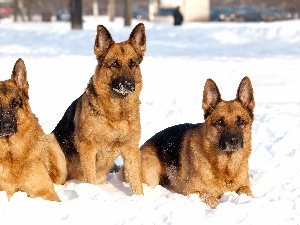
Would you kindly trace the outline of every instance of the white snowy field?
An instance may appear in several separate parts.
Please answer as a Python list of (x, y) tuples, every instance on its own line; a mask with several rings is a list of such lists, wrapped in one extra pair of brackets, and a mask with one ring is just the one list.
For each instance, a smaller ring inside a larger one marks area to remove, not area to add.
[[(97, 186), (72, 180), (61, 186), (55, 185), (58, 195), (62, 199), (60, 203), (30, 198), (24, 193), (18, 192), (8, 202), (5, 191), (0, 192), (0, 225), (23, 223), (30, 224), (137, 224), (260, 224), (285, 225), (300, 224), (300, 20), (269, 23), (186, 23), (180, 27), (174, 27), (170, 24), (150, 23), (145, 21), (147, 40), (147, 51), (141, 66), (143, 77), (143, 88), (141, 96), (141, 115), (142, 133), (141, 144), (155, 133), (169, 126), (186, 122), (203, 122), (203, 112), (201, 106), (203, 88), (206, 79), (211, 78), (216, 82), (224, 100), (234, 99), (240, 80), (247, 75), (252, 82), (256, 102), (252, 149), (249, 166), (250, 176), (254, 198), (226, 192), (221, 199), (221, 204), (214, 210), (210, 209), (195, 195), (185, 196), (171, 192), (160, 186), (152, 187), (144, 186), (144, 196), (132, 195), (128, 184), (121, 182), (116, 174), (110, 174), (106, 182)], [(119, 42), (127, 39), (131, 31), (138, 21), (133, 21), (132, 27), (124, 27), (122, 19), (118, 19), (113, 23), (109, 22), (105, 16), (97, 19), (85, 17), (84, 30), (70, 30), (70, 23), (13, 23), (9, 20), (0, 20), (0, 80), (9, 79), (15, 62), (19, 57), (24, 60), (27, 68), (30, 87), (30, 104), (46, 133), (50, 133), (62, 116), (69, 104), (82, 93), (94, 71), (96, 60), (93, 53), (93, 48), (97, 25), (102, 24), (107, 27), (115, 41)]]

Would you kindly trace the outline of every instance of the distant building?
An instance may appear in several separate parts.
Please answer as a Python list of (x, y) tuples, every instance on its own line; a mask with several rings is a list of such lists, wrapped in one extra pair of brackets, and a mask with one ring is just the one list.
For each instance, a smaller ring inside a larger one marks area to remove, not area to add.
[(150, 0), (149, 3), (149, 17), (151, 21), (172, 21), (172, 13), (174, 8), (178, 6), (180, 7), (180, 10), (183, 15), (184, 19), (184, 21), (188, 22), (193, 21), (209, 21), (210, 13), (210, 0)]

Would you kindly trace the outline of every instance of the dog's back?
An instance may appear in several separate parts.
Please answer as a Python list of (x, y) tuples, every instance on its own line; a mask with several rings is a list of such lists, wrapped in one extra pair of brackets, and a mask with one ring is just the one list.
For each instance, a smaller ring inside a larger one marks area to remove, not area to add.
[(201, 123), (197, 124), (186, 123), (169, 127), (157, 133), (144, 143), (140, 148), (142, 160), (142, 171), (143, 181), (151, 186), (160, 184), (163, 185), (172, 186), (172, 177), (171, 173), (180, 169), (181, 163), (181, 156), (184, 139), (187, 133), (200, 126), (201, 126)]
[(74, 138), (75, 124), (74, 119), (78, 102), (80, 98), (79, 98), (72, 102), (72, 103), (67, 109), (62, 118), (56, 126), (52, 132), (55, 136), (63, 151), (67, 157), (78, 153), (74, 144)]
[(179, 166), (180, 157), (180, 153), (182, 146), (184, 136), (186, 132), (201, 125), (202, 124), (196, 124), (184, 123), (186, 124), (181, 124), (170, 127), (167, 128), (159, 132), (149, 139), (147, 142), (148, 145), (153, 145), (154, 149), (155, 149), (160, 160), (166, 167), (173, 167), (178, 168)]

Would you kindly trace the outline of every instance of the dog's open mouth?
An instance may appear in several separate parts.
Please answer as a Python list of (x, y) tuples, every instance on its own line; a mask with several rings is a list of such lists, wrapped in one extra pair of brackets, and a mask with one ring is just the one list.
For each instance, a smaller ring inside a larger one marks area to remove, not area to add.
[(111, 87), (112, 91), (120, 97), (125, 97), (131, 93), (135, 91), (135, 82), (133, 78), (131, 77), (122, 76), (120, 77), (114, 78), (111, 83)]

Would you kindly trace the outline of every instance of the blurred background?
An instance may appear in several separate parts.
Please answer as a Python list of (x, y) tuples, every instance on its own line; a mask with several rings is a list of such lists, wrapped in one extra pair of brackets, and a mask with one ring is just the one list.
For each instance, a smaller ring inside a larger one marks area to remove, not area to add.
[(179, 6), (185, 21), (252, 21), (264, 21), (268, 22), (281, 20), (298, 19), (300, 11), (300, 0), (50, 0), (0, 0), (0, 23), (2, 18), (12, 17), (14, 21), (70, 21), (76, 25), (72, 28), (82, 28), (83, 16), (88, 15), (98, 16), (105, 15), (109, 16), (110, 20), (113, 21), (115, 17), (125, 17), (125, 25), (130, 25), (131, 18), (135, 18), (140, 20), (157, 21), (173, 21), (172, 14), (175, 8)]

